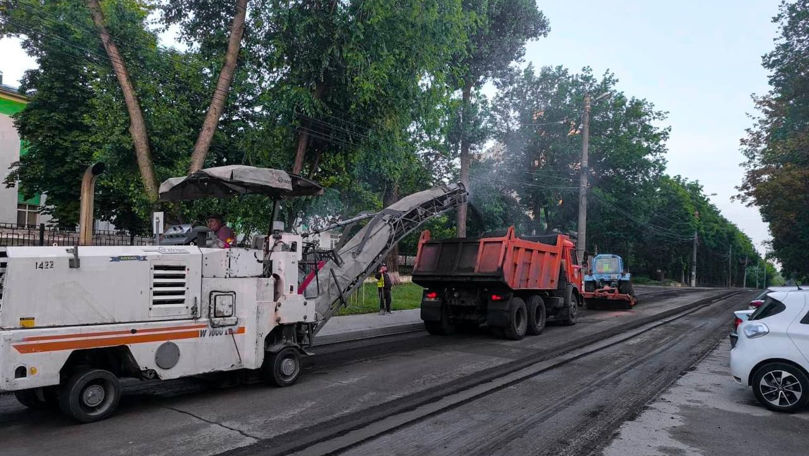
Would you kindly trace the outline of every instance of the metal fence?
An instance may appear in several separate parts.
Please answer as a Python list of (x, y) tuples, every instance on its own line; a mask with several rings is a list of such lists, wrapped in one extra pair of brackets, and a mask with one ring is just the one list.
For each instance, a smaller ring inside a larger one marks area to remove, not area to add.
[[(20, 226), (0, 223), (0, 246), (69, 246), (79, 244), (79, 235), (78, 231), (61, 230), (46, 226), (42, 224), (38, 225)], [(154, 238), (138, 236), (124, 231), (106, 231), (98, 230), (93, 233), (92, 244), (102, 246), (128, 246), (154, 245)]]

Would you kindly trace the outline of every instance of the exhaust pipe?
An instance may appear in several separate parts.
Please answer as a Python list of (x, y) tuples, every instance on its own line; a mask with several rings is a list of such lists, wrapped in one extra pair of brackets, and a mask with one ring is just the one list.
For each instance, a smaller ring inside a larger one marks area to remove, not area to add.
[(94, 187), (97, 177), (105, 171), (105, 164), (100, 162), (87, 167), (83, 176), (81, 188), (80, 205), (79, 228), (79, 245), (85, 246), (92, 245), (94, 196)]

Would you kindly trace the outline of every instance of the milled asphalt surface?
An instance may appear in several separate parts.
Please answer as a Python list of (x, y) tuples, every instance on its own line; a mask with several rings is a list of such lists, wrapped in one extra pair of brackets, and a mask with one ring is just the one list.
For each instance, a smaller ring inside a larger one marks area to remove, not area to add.
[[(571, 327), (550, 327), (540, 336), (517, 341), (497, 340), (486, 334), (461, 335), (447, 338), (429, 336), (423, 332), (315, 347), (316, 356), (308, 360), (302, 377), (295, 386), (281, 389), (252, 384), (223, 388), (214, 387), (207, 381), (192, 379), (159, 383), (141, 383), (128, 387), (117, 414), (105, 421), (78, 426), (55, 412), (26, 410), (11, 395), (0, 396), (0, 446), (2, 455), (84, 455), (88, 453), (118, 455), (130, 454), (211, 455), (281, 436), (295, 430), (362, 411), (370, 407), (503, 364), (531, 353), (559, 346), (584, 335), (621, 325), (639, 316), (656, 314), (680, 305), (718, 294), (721, 290), (689, 290), (686, 295), (655, 301), (650, 300), (629, 311), (585, 311), (578, 325)], [(567, 378), (558, 378), (534, 392), (537, 397), (565, 397), (571, 387)], [(371, 323), (399, 317), (372, 315), (365, 318)], [(342, 334), (366, 330), (354, 328)], [(607, 366), (614, 361), (606, 359)]]
[(723, 339), (718, 346), (701, 362), (655, 400), (636, 418), (624, 424), (615, 438), (602, 452), (602, 456), (673, 456), (677, 455), (746, 456), (776, 455), (781, 456), (806, 456), (809, 452), (809, 409), (792, 414), (777, 413), (768, 410), (758, 403), (750, 388), (736, 383), (729, 375), (729, 342)]
[(389, 455), (516, 455), (582, 455), (595, 448), (623, 422), (711, 348), (727, 327), (729, 310), (750, 299), (746, 294), (721, 302), (665, 325), (648, 331), (631, 340), (582, 357), (491, 394), (366, 442), (341, 454), (356, 456)]

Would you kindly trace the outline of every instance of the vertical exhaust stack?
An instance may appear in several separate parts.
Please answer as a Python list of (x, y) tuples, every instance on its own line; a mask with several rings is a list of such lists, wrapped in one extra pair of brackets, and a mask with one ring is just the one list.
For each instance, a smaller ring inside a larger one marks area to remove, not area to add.
[(94, 196), (94, 187), (97, 177), (105, 171), (105, 164), (100, 162), (90, 166), (85, 170), (82, 181), (80, 201), (79, 234), (79, 245), (92, 245)]

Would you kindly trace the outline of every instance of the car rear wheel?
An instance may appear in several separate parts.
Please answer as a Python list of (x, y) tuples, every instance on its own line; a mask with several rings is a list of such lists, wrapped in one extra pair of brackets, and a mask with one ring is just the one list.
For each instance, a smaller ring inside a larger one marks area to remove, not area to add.
[(809, 379), (803, 371), (796, 367), (787, 363), (773, 362), (763, 366), (756, 371), (752, 380), (752, 385), (755, 396), (764, 406), (771, 410), (783, 412), (794, 412), (804, 407), (809, 399)]

